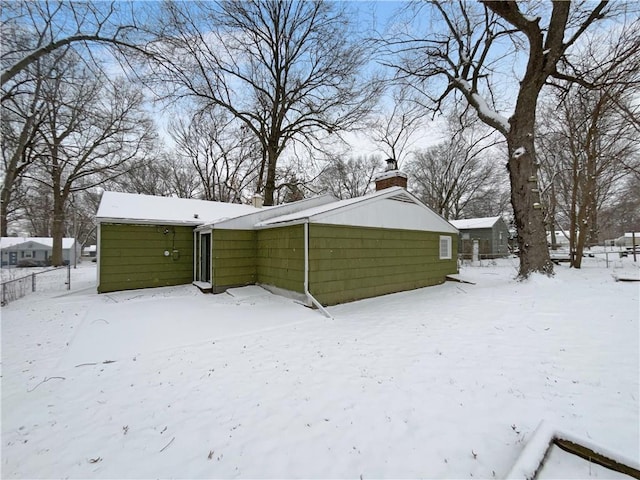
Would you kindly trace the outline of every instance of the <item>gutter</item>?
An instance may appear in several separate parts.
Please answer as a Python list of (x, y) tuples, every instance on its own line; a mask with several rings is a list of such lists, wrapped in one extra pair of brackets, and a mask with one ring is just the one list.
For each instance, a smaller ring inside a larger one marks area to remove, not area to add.
[(309, 291), (309, 223), (307, 218), (304, 224), (304, 293), (307, 298), (312, 304), (317, 307), (324, 316), (328, 318), (333, 320), (333, 318), (328, 312)]

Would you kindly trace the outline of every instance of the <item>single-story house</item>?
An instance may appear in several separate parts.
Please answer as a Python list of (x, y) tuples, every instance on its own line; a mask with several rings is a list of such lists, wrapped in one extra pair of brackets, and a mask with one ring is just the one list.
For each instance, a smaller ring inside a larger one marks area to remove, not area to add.
[[(622, 236), (615, 239), (615, 246), (631, 249), (634, 247), (640, 247), (640, 232), (628, 232)], [(635, 238), (635, 245), (634, 244), (634, 236)]]
[[(22, 264), (26, 264), (40, 266), (45, 266), (49, 265), (53, 246), (53, 238), (49, 237), (2, 237), (0, 240), (1, 262), (2, 266), (16, 266)], [(74, 257), (76, 262), (80, 256), (81, 248), (74, 238), (63, 238), (62, 244), (63, 252), (63, 259), (65, 264), (74, 263)]]
[(442, 283), (447, 275), (457, 272), (457, 229), (400, 186), (392, 186), (362, 197), (339, 201), (329, 194), (278, 206), (257, 208), (253, 206), (108, 192), (104, 192), (98, 211), (98, 292), (192, 283), (196, 283), (203, 291), (221, 292), (231, 287), (255, 284), (294, 296), (307, 303), (329, 305)]
[(476, 218), (457, 220), (451, 220), (450, 223), (460, 231), (459, 244), (459, 251), (463, 258), (472, 259), (474, 242), (478, 243), (478, 253), (481, 258), (494, 258), (507, 256), (509, 252), (509, 247), (510, 231), (501, 216), (490, 217)]
[(83, 251), (82, 256), (92, 258), (96, 257), (97, 253), (97, 246), (95, 245), (89, 245), (83, 249)]

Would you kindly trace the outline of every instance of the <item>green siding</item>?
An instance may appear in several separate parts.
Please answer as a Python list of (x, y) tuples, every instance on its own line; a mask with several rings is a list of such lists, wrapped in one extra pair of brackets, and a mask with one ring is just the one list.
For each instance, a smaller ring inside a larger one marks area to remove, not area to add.
[[(508, 255), (509, 230), (503, 220), (498, 220), (493, 228), (477, 229), (462, 229), (460, 237), (458, 250), (465, 259), (471, 259), (473, 250), (473, 241), (478, 239), (479, 253), (482, 258), (494, 258)], [(465, 234), (468, 238), (464, 238)]]
[[(310, 224), (309, 229), (309, 289), (316, 299), (324, 305), (330, 305), (443, 283), (446, 275), (457, 272), (456, 253), (457, 242), (454, 234), (431, 232)], [(439, 260), (439, 235), (448, 235), (452, 237), (452, 260)]]
[(297, 292), (304, 292), (304, 229), (303, 225), (291, 226), (257, 231), (257, 282)]
[(256, 255), (256, 232), (243, 230), (213, 230), (212, 240), (213, 244), (213, 267), (212, 283), (215, 291), (221, 291), (229, 287), (255, 284), (257, 276)]
[[(99, 293), (123, 290), (185, 284), (190, 283), (193, 278), (193, 228), (180, 226), (111, 224), (100, 224), (99, 276), (98, 287)], [(163, 254), (167, 250), (172, 253), (168, 257)]]

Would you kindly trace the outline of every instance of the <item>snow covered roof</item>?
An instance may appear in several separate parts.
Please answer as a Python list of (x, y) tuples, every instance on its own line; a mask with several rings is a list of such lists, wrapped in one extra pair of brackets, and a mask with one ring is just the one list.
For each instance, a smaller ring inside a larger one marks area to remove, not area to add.
[(495, 217), (491, 217), (477, 218), (457, 220), (450, 220), (449, 222), (453, 225), (459, 230), (470, 229), (475, 229), (492, 228), (495, 224), (501, 217), (497, 216)]
[(325, 194), (275, 206), (265, 207), (249, 213), (233, 218), (227, 219), (209, 224), (204, 225), (199, 229), (204, 229), (212, 227), (219, 229), (253, 229), (256, 224), (266, 220), (319, 206), (338, 201), (336, 197), (330, 194)]
[[(7, 248), (16, 247), (29, 242), (39, 244), (45, 247), (52, 248), (53, 246), (53, 237), (1, 237), (0, 242), (0, 248)], [(65, 237), (62, 242), (62, 248), (65, 249), (72, 248), (75, 241), (75, 238)]]
[(192, 199), (177, 198), (104, 191), (96, 216), (98, 222), (103, 222), (116, 220), (122, 223), (155, 223), (168, 224), (199, 225), (236, 217), (249, 213), (260, 211), (260, 209), (247, 205)]
[(408, 178), (407, 174), (399, 170), (395, 169), (383, 172), (375, 176), (374, 180), (376, 181), (397, 177)]
[(257, 228), (262, 228), (300, 223), (307, 221), (314, 223), (322, 223), (387, 228), (411, 229), (458, 233), (456, 229), (449, 223), (430, 209), (402, 187), (392, 187), (363, 196), (334, 202), (266, 220), (256, 224)]

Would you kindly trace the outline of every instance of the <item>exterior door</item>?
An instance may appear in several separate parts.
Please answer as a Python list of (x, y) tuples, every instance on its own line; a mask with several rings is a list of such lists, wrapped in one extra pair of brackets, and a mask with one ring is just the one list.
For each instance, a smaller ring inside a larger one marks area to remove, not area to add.
[(199, 276), (199, 280), (203, 282), (211, 282), (211, 233), (200, 233), (200, 244), (199, 255), (200, 261)]

